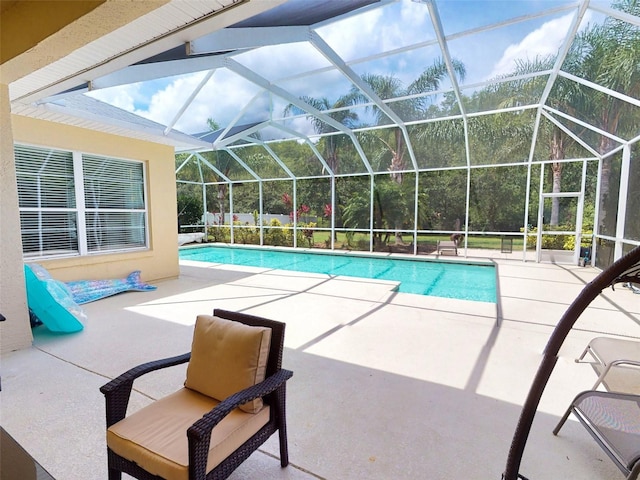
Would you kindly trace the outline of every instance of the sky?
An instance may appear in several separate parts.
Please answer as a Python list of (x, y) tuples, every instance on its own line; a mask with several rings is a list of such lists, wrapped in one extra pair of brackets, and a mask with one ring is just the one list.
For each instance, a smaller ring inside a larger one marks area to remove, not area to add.
[[(396, 76), (405, 87), (442, 54), (436, 42), (421, 48), (386, 57), (360, 61), (372, 55), (436, 39), (427, 6), (419, 1), (401, 0), (395, 3), (321, 27), (317, 31), (327, 44), (341, 56), (357, 74), (371, 73)], [(511, 72), (517, 59), (530, 59), (556, 54), (570, 26), (575, 9), (451, 40), (448, 44), (450, 55), (465, 64), (466, 76), (461, 85), (471, 85)], [(331, 104), (351, 87), (351, 83), (343, 76), (308, 42), (254, 49), (233, 58), (269, 81), (288, 90), (295, 97), (307, 96), (317, 99), (326, 98)], [(220, 69), (215, 72), (173, 127), (189, 134), (207, 131), (207, 118), (212, 118), (223, 127), (235, 120), (239, 124), (280, 117), (289, 101), (266, 95), (256, 85), (226, 69)], [(185, 101), (199, 86), (207, 72), (192, 74), (94, 91), (92, 96), (120, 108), (165, 125), (171, 124)], [(520, 16), (543, 11), (574, 3), (567, 0), (490, 0), (478, 1), (456, 0), (438, 0), (437, 4), (445, 37)], [(331, 69), (321, 75), (287, 78), (318, 67)], [(308, 134), (312, 133), (311, 126), (302, 118), (296, 122)], [(593, 21), (593, 15), (588, 11), (583, 22)], [(440, 88), (448, 88), (452, 84), (446, 79)]]

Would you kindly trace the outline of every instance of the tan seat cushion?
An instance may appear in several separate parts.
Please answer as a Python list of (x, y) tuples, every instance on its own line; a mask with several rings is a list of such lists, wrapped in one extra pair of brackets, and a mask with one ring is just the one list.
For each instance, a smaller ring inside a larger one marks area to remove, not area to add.
[[(255, 327), (209, 315), (199, 315), (196, 320), (191, 351), (191, 357), (187, 370), (185, 386), (213, 398), (221, 401), (229, 396), (264, 380), (271, 339), (271, 328)], [(262, 399), (258, 398), (239, 407), (248, 413), (254, 413), (262, 409)]]
[[(136, 463), (147, 471), (168, 480), (188, 480), (188, 442), (186, 433), (188, 428), (219, 402), (187, 388), (183, 388), (177, 392), (155, 402), (110, 427), (107, 431), (107, 445), (117, 454)], [(265, 405), (257, 414), (249, 414), (236, 408), (213, 429), (207, 465), (208, 472), (239, 447), (269, 421), (269, 406)]]

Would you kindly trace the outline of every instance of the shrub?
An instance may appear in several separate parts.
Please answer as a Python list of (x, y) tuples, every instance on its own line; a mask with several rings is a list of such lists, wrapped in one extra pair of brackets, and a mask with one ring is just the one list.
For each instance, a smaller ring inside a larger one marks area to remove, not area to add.
[(302, 243), (306, 243), (310, 248), (313, 247), (313, 238), (314, 230), (317, 225), (313, 221), (308, 223), (299, 223), (297, 233), (297, 241), (299, 245)]
[[(554, 235), (548, 235), (542, 234), (542, 249), (567, 250), (573, 250), (575, 247), (575, 235), (568, 235), (564, 234)], [(527, 241), (527, 248), (532, 249), (536, 247), (537, 233), (537, 227), (533, 227), (528, 230)], [(566, 231), (573, 230), (574, 226), (564, 225), (554, 226), (546, 225), (544, 227), (545, 231)], [(581, 246), (587, 246), (591, 245), (592, 233), (591, 231), (584, 231), (581, 242)]]
[(207, 228), (208, 240), (210, 241), (224, 243), (230, 243), (230, 227), (226, 226), (211, 226)]
[(264, 242), (266, 245), (281, 246), (292, 246), (292, 235), (291, 229), (288, 225), (283, 228), (282, 224), (279, 220), (274, 218), (270, 222), (268, 227), (264, 229)]

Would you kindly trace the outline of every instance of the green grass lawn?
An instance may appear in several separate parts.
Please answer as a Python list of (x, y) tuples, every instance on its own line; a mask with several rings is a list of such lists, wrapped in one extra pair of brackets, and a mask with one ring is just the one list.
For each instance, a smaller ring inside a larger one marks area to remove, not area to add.
[[(501, 237), (497, 236), (469, 236), (468, 241), (468, 248), (490, 249), (497, 250), (501, 250)], [(430, 245), (435, 247), (439, 240), (449, 240), (449, 235), (437, 235), (422, 235), (418, 236), (418, 245)], [(313, 241), (316, 246), (330, 245), (330, 232), (326, 231), (315, 231), (313, 237)], [(353, 235), (352, 244), (354, 248), (360, 245), (368, 245), (369, 241), (369, 235), (362, 233), (357, 233)], [(342, 232), (338, 232), (335, 243), (338, 248), (346, 248), (348, 244), (346, 235)], [(522, 249), (523, 241), (522, 236), (509, 236), (506, 238), (512, 238), (512, 250)], [(413, 236), (409, 235), (403, 235), (403, 242), (408, 245), (413, 242)], [(394, 237), (392, 236), (388, 239), (388, 244), (394, 244)]]
[[(522, 250), (523, 240), (521, 235), (468, 235), (468, 248), (495, 250), (501, 250), (503, 238), (511, 239), (512, 251)], [(362, 251), (369, 251), (369, 235), (365, 233), (354, 233), (349, 240), (345, 232), (336, 232), (335, 248)], [(313, 237), (308, 239), (299, 235), (298, 247), (331, 248), (330, 231), (313, 231)], [(265, 227), (265, 245), (291, 245), (291, 235), (290, 230), (288, 236), (282, 230)], [(449, 240), (450, 236), (446, 234), (427, 234), (418, 236), (418, 245), (421, 251), (426, 252), (435, 250), (438, 241)], [(256, 228), (241, 229), (236, 230), (235, 243), (259, 244), (259, 235)], [(228, 242), (228, 227), (226, 232), (222, 231), (223, 235), (219, 239), (209, 234), (209, 241), (219, 241)], [(402, 236), (403, 243), (407, 246), (412, 245), (414, 236), (407, 234)], [(386, 246), (392, 246), (396, 244), (394, 236), (391, 232), (386, 241)]]

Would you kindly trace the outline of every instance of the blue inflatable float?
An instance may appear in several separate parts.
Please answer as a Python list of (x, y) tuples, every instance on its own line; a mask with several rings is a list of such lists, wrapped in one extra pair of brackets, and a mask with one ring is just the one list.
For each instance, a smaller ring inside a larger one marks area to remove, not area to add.
[(87, 280), (70, 282), (66, 283), (53, 279), (45, 268), (38, 264), (24, 264), (27, 292), (27, 299), (29, 308), (33, 315), (51, 331), (62, 333), (70, 333), (82, 330), (86, 315), (84, 311), (80, 305), (127, 291), (144, 291), (155, 290), (156, 287), (142, 282), (139, 271), (134, 271), (125, 278), (110, 280)]
[(44, 268), (40, 267), (44, 272), (40, 271), (33, 265), (24, 265), (26, 284), (27, 301), (30, 312), (50, 330), (57, 333), (71, 333), (80, 331), (84, 328), (83, 323), (87, 318), (83, 309), (73, 299), (65, 284), (50, 277), (48, 273)]

